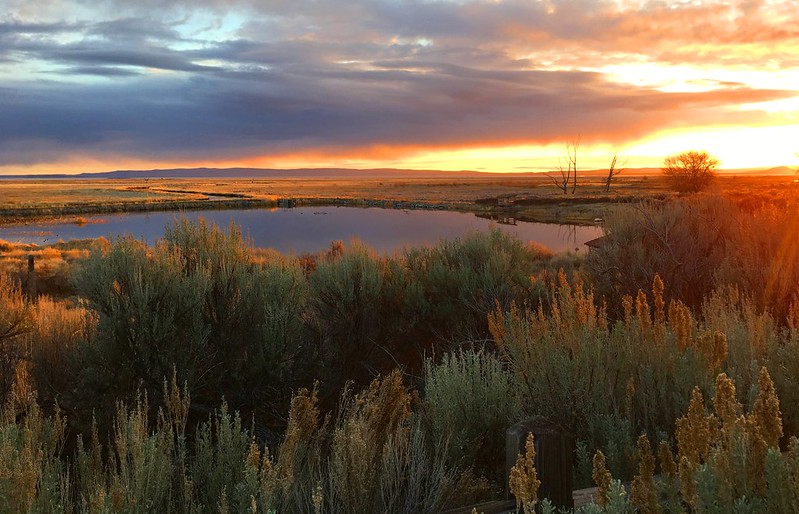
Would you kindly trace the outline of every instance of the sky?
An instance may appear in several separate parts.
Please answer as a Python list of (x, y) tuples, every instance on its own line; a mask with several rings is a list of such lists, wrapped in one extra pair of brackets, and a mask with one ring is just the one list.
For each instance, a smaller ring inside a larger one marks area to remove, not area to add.
[(705, 150), (719, 158), (721, 168), (766, 167), (799, 163), (799, 0), (690, 0), (668, 1), (595, 0), (237, 0), (0, 0), (0, 173), (52, 173), (184, 167), (381, 167), (508, 172), (548, 170), (557, 166), (567, 142), (580, 140), (579, 167), (606, 167), (615, 152), (628, 167), (660, 166), (665, 156), (687, 150)]

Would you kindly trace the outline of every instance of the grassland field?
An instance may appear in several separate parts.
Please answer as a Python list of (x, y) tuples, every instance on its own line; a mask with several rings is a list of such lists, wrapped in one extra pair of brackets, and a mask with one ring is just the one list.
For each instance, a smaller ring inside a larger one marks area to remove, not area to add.
[[(580, 178), (575, 194), (564, 194), (545, 176), (516, 176), (504, 174), (481, 177), (347, 178), (194, 179), (128, 180), (112, 179), (10, 180), (0, 181), (0, 223), (13, 223), (45, 218), (79, 218), (84, 215), (145, 210), (211, 209), (277, 206), (282, 200), (294, 205), (324, 205), (339, 204), (410, 208), (432, 208), (480, 213), (503, 213), (521, 220), (585, 224), (606, 215), (614, 206), (650, 200), (664, 200), (673, 196), (664, 180), (657, 175), (623, 176), (615, 178), (610, 191), (605, 192), (604, 177), (596, 174)], [(715, 191), (741, 201), (771, 201), (797, 188), (792, 176), (721, 176), (715, 186)]]

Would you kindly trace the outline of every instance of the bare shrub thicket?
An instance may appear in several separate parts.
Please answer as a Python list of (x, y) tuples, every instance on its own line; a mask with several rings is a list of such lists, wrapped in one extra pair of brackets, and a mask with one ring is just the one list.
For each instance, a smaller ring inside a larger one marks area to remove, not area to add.
[(759, 309), (771, 311), (776, 318), (783, 320), (790, 315), (791, 305), (799, 299), (799, 245), (796, 240), (799, 229), (799, 203), (795, 199), (779, 208), (767, 207), (750, 212), (742, 211), (734, 214), (737, 223), (733, 241), (714, 275), (716, 287), (736, 287), (751, 296)]
[(635, 295), (638, 289), (648, 290), (656, 273), (664, 280), (666, 299), (678, 299), (696, 309), (714, 289), (734, 286), (753, 299), (761, 310), (769, 310), (779, 319), (785, 319), (799, 289), (799, 245), (795, 245), (795, 236), (799, 223), (795, 201), (778, 208), (743, 209), (731, 201), (717, 197), (703, 197), (666, 204), (646, 204), (633, 209), (620, 210), (606, 221), (606, 243), (588, 254), (584, 268), (597, 292), (609, 298), (621, 298), (624, 294)]
[(498, 303), (505, 310), (514, 302), (537, 301), (544, 291), (538, 288), (537, 279), (551, 264), (553, 257), (547, 249), (533, 245), (527, 246), (520, 240), (499, 230), (488, 233), (474, 233), (466, 237), (443, 241), (437, 246), (408, 250), (403, 257), (413, 289), (413, 297), (417, 310), (415, 325), (440, 339), (479, 340), (488, 334), (486, 316)]

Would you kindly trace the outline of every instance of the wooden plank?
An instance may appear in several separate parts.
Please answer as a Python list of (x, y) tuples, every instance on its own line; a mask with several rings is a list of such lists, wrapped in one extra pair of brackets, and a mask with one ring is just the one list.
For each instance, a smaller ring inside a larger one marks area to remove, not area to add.
[[(492, 501), (443, 511), (441, 514), (471, 514), (475, 511), (479, 514), (503, 514), (516, 513), (516, 505), (514, 500), (505, 500), (503, 501)], [(595, 498), (598, 488), (593, 487), (573, 491), (572, 495), (575, 509), (586, 506), (595, 502)]]
[(594, 503), (598, 489), (597, 487), (592, 487), (573, 491), (573, 495), (574, 507), (576, 509)]
[(504, 500), (502, 501), (493, 501), (465, 507), (461, 507), (445, 511), (440, 514), (472, 514), (475, 510), (479, 514), (497, 514), (516, 513), (516, 504), (514, 500)]

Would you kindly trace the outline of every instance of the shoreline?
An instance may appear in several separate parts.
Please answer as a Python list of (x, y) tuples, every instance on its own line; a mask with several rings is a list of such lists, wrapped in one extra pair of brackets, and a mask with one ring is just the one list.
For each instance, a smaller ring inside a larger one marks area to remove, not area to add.
[(605, 212), (610, 208), (637, 200), (642, 198), (601, 199), (591, 198), (520, 198), (515, 203), (501, 204), (497, 198), (480, 199), (474, 202), (447, 202), (422, 200), (416, 201), (367, 198), (302, 197), (274, 199), (234, 198), (157, 202), (79, 203), (54, 206), (29, 207), (0, 209), (0, 226), (6, 226), (56, 220), (69, 221), (69, 218), (76, 217), (145, 212), (152, 212), (216, 210), (241, 210), (270, 208), (319, 207), (330, 206), (360, 208), (376, 208), (410, 210), (434, 210), (471, 213), (483, 217), (497, 216), (510, 217), (522, 222), (559, 223), (588, 226), (593, 225), (599, 211)]

